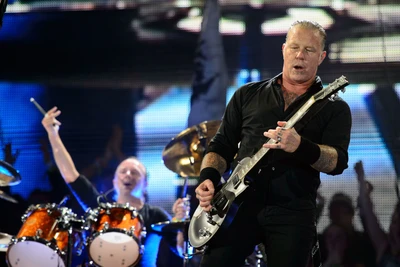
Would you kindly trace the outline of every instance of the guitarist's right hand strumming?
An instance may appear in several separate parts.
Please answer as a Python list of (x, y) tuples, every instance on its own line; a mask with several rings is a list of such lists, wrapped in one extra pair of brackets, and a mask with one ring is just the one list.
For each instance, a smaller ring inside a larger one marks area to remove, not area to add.
[(196, 193), (196, 197), (199, 201), (199, 206), (202, 207), (204, 211), (210, 211), (212, 207), (211, 205), (211, 201), (214, 195), (215, 189), (213, 184), (211, 180), (207, 179), (198, 186), (195, 191)]

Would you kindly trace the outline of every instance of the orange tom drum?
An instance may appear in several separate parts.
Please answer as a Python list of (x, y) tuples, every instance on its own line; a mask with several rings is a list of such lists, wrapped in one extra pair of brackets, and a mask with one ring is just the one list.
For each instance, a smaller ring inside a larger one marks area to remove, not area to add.
[[(14, 267), (20, 266), (27, 267), (42, 267), (44, 266), (65, 267), (66, 254), (68, 249), (69, 234), (68, 230), (71, 226), (70, 222), (76, 219), (76, 215), (71, 210), (64, 207), (59, 207), (55, 204), (39, 204), (30, 206), (22, 217), (23, 224), (20, 230), (16, 236), (12, 238), (7, 251), (6, 258), (9, 266)], [(76, 236), (70, 236), (74, 239), (74, 243), (82, 241)]]
[(130, 207), (129, 203), (123, 205), (116, 203), (102, 203), (99, 207), (93, 210), (89, 209), (86, 213), (85, 220), (91, 230), (87, 241), (89, 255), (92, 263), (103, 267), (134, 266), (138, 263), (143, 252), (143, 248), (141, 244), (141, 239), (146, 234), (143, 220), (134, 207)]

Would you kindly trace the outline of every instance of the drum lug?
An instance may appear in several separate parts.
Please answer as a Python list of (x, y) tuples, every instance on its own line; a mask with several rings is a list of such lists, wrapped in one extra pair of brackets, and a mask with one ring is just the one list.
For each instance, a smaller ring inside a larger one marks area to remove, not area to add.
[(39, 237), (40, 239), (43, 233), (43, 232), (40, 228), (36, 230), (35, 237), (36, 238), (38, 239)]
[(103, 230), (106, 231), (109, 229), (109, 224), (110, 223), (106, 222), (104, 224)]
[(142, 238), (146, 238), (147, 232), (146, 231), (146, 227), (143, 227), (141, 232), (140, 235)]
[(97, 221), (97, 218), (99, 214), (99, 211), (97, 209), (93, 210), (89, 208), (87, 212), (89, 215), (88, 214), (87, 218), (92, 221)]
[(25, 214), (21, 216), (21, 220), (24, 224), (25, 222), (28, 217), (28, 216), (25, 212)]

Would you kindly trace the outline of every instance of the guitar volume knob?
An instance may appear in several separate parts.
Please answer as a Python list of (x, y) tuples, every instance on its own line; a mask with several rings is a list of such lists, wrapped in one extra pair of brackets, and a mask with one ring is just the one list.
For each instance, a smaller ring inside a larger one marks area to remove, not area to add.
[(211, 236), (211, 233), (206, 229), (200, 229), (199, 231), (200, 237), (207, 237)]

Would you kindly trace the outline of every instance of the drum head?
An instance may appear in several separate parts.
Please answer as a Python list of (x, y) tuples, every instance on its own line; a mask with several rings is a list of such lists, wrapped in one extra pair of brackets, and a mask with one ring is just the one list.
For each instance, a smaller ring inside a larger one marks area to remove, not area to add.
[(97, 264), (103, 267), (107, 267), (130, 266), (137, 262), (139, 258), (140, 254), (139, 246), (136, 240), (128, 235), (120, 232), (107, 232), (101, 234), (95, 238), (90, 244), (89, 253), (92, 260)]
[(53, 267), (65, 267), (65, 263), (55, 250), (44, 244), (34, 241), (22, 241), (17, 243), (10, 246), (7, 252), (7, 261), (11, 267), (42, 267), (46, 266)]

